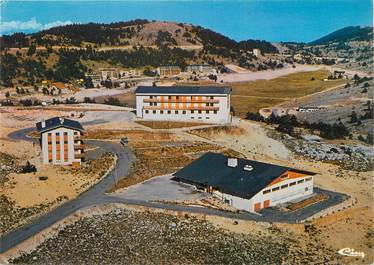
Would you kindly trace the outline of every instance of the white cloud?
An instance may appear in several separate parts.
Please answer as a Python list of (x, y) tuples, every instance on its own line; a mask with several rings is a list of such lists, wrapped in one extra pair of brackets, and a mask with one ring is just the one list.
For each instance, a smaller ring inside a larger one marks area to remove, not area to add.
[(67, 21), (63, 21), (57, 20), (59, 21), (53, 21), (55, 22), (48, 23), (43, 26), (43, 29), (48, 29), (54, 27), (66, 25), (71, 24), (73, 24), (73, 22), (69, 20)]
[(60, 21), (60, 20), (48, 23), (43, 25), (36, 20), (36, 18), (32, 18), (28, 21), (18, 21), (0, 22), (0, 32), (5, 33), (10, 33), (20, 31), (35, 31), (47, 29), (53, 27), (65, 25), (69, 24), (73, 24), (73, 22), (68, 20), (69, 21)]

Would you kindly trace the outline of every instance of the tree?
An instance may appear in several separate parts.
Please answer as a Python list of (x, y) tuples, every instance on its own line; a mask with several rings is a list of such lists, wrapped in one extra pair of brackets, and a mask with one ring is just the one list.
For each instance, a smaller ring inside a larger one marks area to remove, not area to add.
[(28, 50), (27, 53), (28, 56), (33, 56), (31, 55), (35, 54), (36, 50), (36, 46), (35, 45), (31, 45)]
[(8, 98), (10, 97), (10, 92), (9, 91), (7, 92), (6, 93), (5, 95), (7, 99)]
[(106, 104), (111, 105), (122, 106), (122, 105), (118, 98), (110, 97), (103, 102)]
[(87, 103), (95, 103), (95, 99), (92, 99), (88, 97), (84, 97), (84, 101), (82, 102)]
[(354, 111), (353, 110), (350, 116), (350, 123), (356, 123), (358, 120), (357, 113)]
[(373, 145), (374, 143), (374, 136), (373, 132), (368, 132), (367, 134), (366, 141), (368, 144)]
[(84, 86), (87, 88), (94, 88), (94, 83), (93, 85), (92, 78), (90, 77), (86, 77), (84, 81)]
[(27, 173), (36, 172), (37, 170), (35, 166), (35, 165), (32, 164), (28, 161), (27, 161), (25, 166), (22, 167), (21, 172), (22, 173)]
[(26, 99), (24, 100), (20, 100), (20, 103), (24, 106), (29, 107), (27, 106), (32, 106), (33, 104), (32, 100), (30, 99)]

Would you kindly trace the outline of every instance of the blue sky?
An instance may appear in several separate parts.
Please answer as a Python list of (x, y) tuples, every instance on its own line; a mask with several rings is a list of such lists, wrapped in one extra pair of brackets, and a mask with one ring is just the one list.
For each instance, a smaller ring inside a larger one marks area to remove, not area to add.
[(129, 20), (139, 18), (190, 23), (212, 29), (236, 40), (255, 39), (262, 39), (270, 41), (296, 41), (309, 42), (345, 26), (358, 25), (372, 25), (372, 0), (266, 0), (226, 1), (134, 1), (6, 1), (1, 4), (1, 25), (0, 30), (1, 34), (8, 34), (21, 31), (28, 33), (63, 24), (95, 22), (104, 23)]

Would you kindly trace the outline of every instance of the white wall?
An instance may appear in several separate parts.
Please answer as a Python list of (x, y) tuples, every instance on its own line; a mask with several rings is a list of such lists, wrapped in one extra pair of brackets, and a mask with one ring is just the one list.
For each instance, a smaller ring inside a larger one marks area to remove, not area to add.
[[(149, 99), (149, 96), (156, 96), (160, 99), (160, 94), (150, 94), (144, 95), (139, 93), (136, 97), (136, 109), (137, 117), (142, 118), (145, 120), (166, 121), (193, 121), (211, 123), (215, 123), (226, 124), (231, 122), (230, 107), (230, 95), (224, 95), (220, 94), (212, 95), (197, 95), (199, 96), (208, 97), (212, 96), (220, 102), (214, 103), (213, 107), (218, 107), (219, 109), (216, 114), (211, 109), (208, 114), (204, 109), (201, 114), (196, 109), (192, 114), (190, 110), (186, 110), (186, 114), (183, 114), (183, 110), (179, 109), (176, 115), (175, 110), (171, 110), (171, 114), (168, 114), (167, 103), (165, 103), (163, 114), (160, 113), (160, 110), (156, 110), (155, 115), (152, 110), (149, 110), (149, 113), (146, 113), (145, 106), (150, 106), (148, 102), (142, 101), (145, 99)], [(186, 96), (190, 97), (191, 95), (170, 94), (162, 96)], [(190, 103), (186, 103), (188, 108), (193, 104), (197, 107), (197, 103)], [(171, 107), (175, 106), (175, 103), (172, 103)], [(161, 107), (160, 101), (157, 105)], [(204, 108), (205, 103), (203, 103)]]
[[(62, 127), (59, 128), (42, 133), (42, 160), (44, 164), (49, 164), (48, 151), (48, 133), (51, 133), (52, 139), (52, 164), (59, 165), (69, 165), (73, 162), (79, 162), (82, 160), (74, 158), (75, 154), (74, 145), (74, 130)], [(65, 162), (64, 155), (64, 132), (68, 132), (68, 158)], [(60, 160), (56, 160), (56, 154), (57, 150), (56, 141), (56, 133), (60, 133)], [(79, 131), (76, 132), (80, 135)], [(81, 144), (78, 141), (77, 144)]]
[[(270, 206), (274, 206), (283, 203), (313, 194), (313, 184), (314, 180), (312, 175), (303, 177), (292, 179), (287, 179), (272, 186), (266, 188), (262, 190), (253, 197), (251, 199), (251, 206), (250, 211), (254, 211), (254, 205), (257, 203), (261, 203), (261, 208), (265, 207), (263, 204), (265, 200), (270, 200)], [(276, 187), (280, 187), (283, 185), (289, 184), (295, 182), (304, 179), (303, 183), (292, 186), (288, 186), (287, 188), (283, 189), (280, 188), (279, 190), (270, 192), (271, 193), (263, 194), (264, 190), (272, 189)], [(305, 181), (305, 179), (311, 177), (311, 181)]]
[[(230, 205), (238, 209), (253, 212), (255, 212), (254, 207), (255, 203), (261, 203), (261, 210), (264, 206), (264, 200), (270, 200), (270, 205), (268, 206), (273, 206), (293, 200), (313, 194), (313, 186), (314, 181), (313, 176), (306, 176), (302, 177), (293, 179), (287, 179), (276, 184), (270, 187), (265, 188), (258, 193), (250, 199), (247, 199), (215, 191), (214, 196), (224, 201), (225, 199), (230, 200)], [(296, 181), (302, 180), (303, 178), (304, 182), (296, 185), (275, 191), (266, 194), (262, 194), (264, 190), (272, 189), (276, 187), (280, 187), (283, 185), (289, 184)], [(312, 179), (309, 181), (304, 181), (308, 178)], [(308, 190), (304, 189), (308, 188)]]

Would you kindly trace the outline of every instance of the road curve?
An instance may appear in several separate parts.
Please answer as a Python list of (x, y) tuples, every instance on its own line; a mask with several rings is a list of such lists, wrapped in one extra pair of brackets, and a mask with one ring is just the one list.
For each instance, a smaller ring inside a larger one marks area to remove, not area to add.
[[(33, 220), (25, 225), (0, 237), (0, 253), (3, 253), (44, 229), (52, 225), (56, 222), (64, 218), (78, 210), (85, 207), (101, 203), (106, 201), (104, 197), (106, 197), (105, 192), (115, 185), (115, 181), (122, 177), (127, 176), (135, 157), (129, 148), (125, 148), (117, 143), (111, 142), (95, 141), (91, 140), (85, 142), (96, 147), (100, 147), (94, 152), (111, 152), (117, 155), (117, 162), (115, 168), (110, 172), (99, 182), (81, 194), (76, 198), (65, 203), (42, 216)], [(12, 133), (8, 136), (14, 140), (21, 140), (32, 141), (32, 138), (27, 137), (26, 134), (34, 129), (32, 128), (27, 128)]]
[[(73, 213), (79, 209), (94, 205), (114, 203), (120, 203), (132, 205), (136, 205), (162, 209), (218, 216), (242, 220), (247, 220), (267, 222), (296, 223), (322, 210), (340, 203), (349, 198), (347, 195), (336, 192), (315, 188), (316, 191), (324, 193), (328, 195), (329, 199), (320, 203), (312, 205), (292, 214), (284, 213), (270, 209), (264, 209), (261, 213), (261, 215), (247, 212), (231, 212), (208, 208), (196, 207), (173, 204), (165, 204), (157, 202), (119, 198), (105, 193), (108, 189), (114, 186), (117, 178), (127, 176), (130, 170), (132, 163), (136, 158), (129, 148), (123, 148), (119, 143), (91, 140), (85, 142), (98, 148), (93, 155), (98, 155), (102, 152), (112, 152), (118, 156), (116, 167), (109, 173), (98, 183), (74, 199), (54, 209), (50, 212), (15, 230), (5, 235), (0, 238), (0, 253), (3, 253), (25, 240)], [(28, 128), (9, 134), (12, 139), (32, 141), (32, 139), (24, 135), (32, 129)]]

